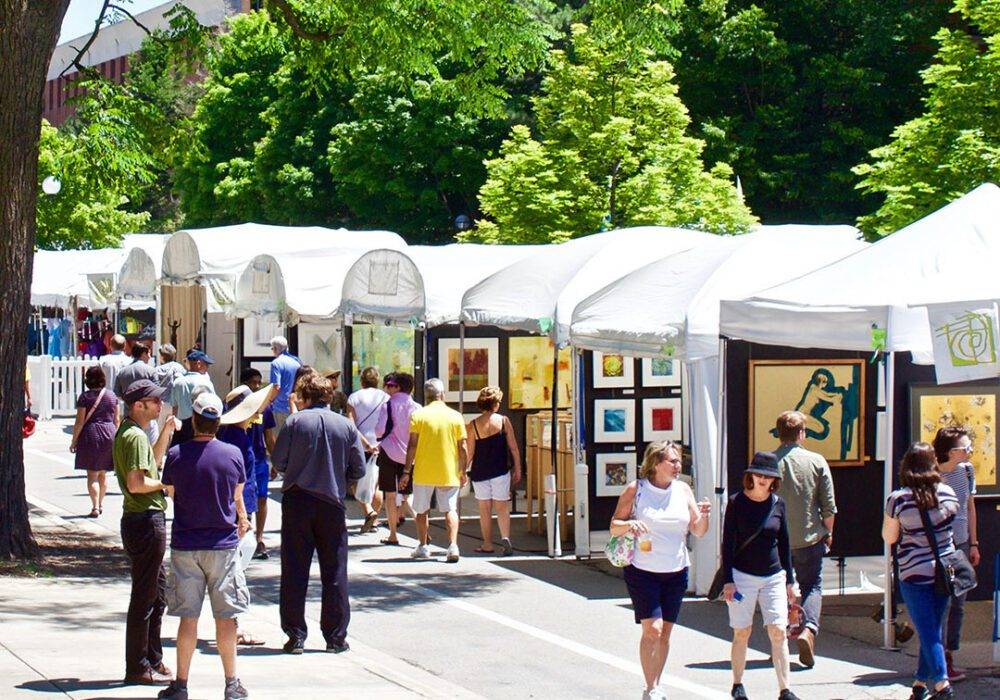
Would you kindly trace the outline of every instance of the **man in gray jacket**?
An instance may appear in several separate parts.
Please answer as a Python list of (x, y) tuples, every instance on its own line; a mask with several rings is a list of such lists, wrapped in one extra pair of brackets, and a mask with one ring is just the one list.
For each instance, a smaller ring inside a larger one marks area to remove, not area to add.
[(798, 411), (785, 411), (777, 418), (776, 427), (781, 446), (775, 453), (779, 461), (781, 482), (778, 494), (786, 501), (786, 515), (792, 552), (792, 563), (801, 594), (801, 604), (805, 613), (805, 629), (798, 638), (799, 660), (806, 667), (813, 668), (815, 639), (818, 634), (821, 609), (823, 556), (832, 548), (836, 507), (831, 470), (825, 457), (801, 447), (806, 438), (805, 428), (806, 416)]

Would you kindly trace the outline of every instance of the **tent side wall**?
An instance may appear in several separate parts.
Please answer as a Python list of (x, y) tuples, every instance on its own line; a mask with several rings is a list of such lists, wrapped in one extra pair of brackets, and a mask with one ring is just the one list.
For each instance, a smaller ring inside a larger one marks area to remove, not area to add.
[(389, 321), (406, 323), (412, 319), (423, 320), (425, 309), (425, 294), (423, 277), (415, 262), (403, 252), (387, 249), (377, 249), (364, 254), (352, 265), (345, 277), (342, 291), (340, 310), (344, 316), (362, 320), (378, 322)]

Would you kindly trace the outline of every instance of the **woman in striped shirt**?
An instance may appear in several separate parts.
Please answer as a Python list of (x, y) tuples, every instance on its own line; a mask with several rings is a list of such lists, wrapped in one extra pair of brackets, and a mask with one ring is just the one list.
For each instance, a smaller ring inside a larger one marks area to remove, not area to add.
[(882, 534), (888, 544), (898, 544), (896, 552), (899, 568), (900, 590), (920, 640), (919, 664), (910, 700), (940, 699), (945, 700), (954, 697), (949, 683), (941, 634), (942, 621), (948, 604), (948, 596), (935, 591), (935, 560), (933, 550), (924, 527), (921, 510), (927, 513), (939, 554), (943, 556), (954, 551), (952, 523), (958, 510), (958, 502), (953, 490), (941, 482), (933, 448), (925, 443), (914, 443), (902, 458), (899, 475), (902, 488), (891, 493), (887, 501)]

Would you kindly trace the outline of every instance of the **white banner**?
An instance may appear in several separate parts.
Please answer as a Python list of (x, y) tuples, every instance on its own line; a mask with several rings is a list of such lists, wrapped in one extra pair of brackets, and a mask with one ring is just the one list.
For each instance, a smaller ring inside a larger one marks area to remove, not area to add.
[(996, 303), (992, 301), (976, 301), (929, 305), (927, 309), (932, 339), (937, 383), (946, 384), (1000, 376), (1000, 363), (998, 359), (998, 316)]

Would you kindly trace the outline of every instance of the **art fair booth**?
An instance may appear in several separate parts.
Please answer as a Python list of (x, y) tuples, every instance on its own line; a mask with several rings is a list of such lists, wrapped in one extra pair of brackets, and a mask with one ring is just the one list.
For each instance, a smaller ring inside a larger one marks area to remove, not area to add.
[(675, 440), (689, 447), (693, 485), (697, 498), (712, 498), (714, 514), (709, 535), (692, 541), (694, 549), (692, 585), (697, 593), (705, 593), (715, 572), (726, 484), (717, 471), (719, 446), (717, 389), (719, 382), (719, 300), (745, 296), (781, 278), (790, 278), (863, 247), (856, 229), (846, 226), (765, 226), (742, 236), (714, 237), (703, 245), (649, 262), (582, 300), (573, 310), (569, 336), (573, 347), (589, 350), (583, 368), (591, 389), (581, 393), (580, 414), (581, 457), (586, 459), (590, 476), (585, 501), (590, 505), (586, 513), (577, 514), (576, 552), (582, 556), (601, 549), (607, 540), (607, 530), (618, 496), (635, 476), (646, 444), (655, 440)]
[[(1000, 293), (995, 270), (1000, 262), (1000, 188), (986, 184), (947, 206), (856, 253), (789, 282), (756, 293), (750, 299), (722, 303), (720, 331), (727, 338), (725, 399), (730, 483), (735, 479), (735, 466), (753, 448), (774, 446), (756, 419), (764, 402), (776, 402), (809, 415), (807, 446), (826, 455), (834, 471), (838, 508), (833, 554), (883, 554), (885, 561), (882, 584), (888, 604), (891, 563), (878, 535), (885, 498), (896, 482), (897, 464), (911, 441), (931, 440), (939, 427), (960, 423), (973, 430), (980, 540), (982, 561), (992, 563), (998, 551), (997, 444), (994, 433), (998, 406), (997, 303)], [(971, 597), (989, 596), (993, 587), (991, 566), (979, 566), (980, 584)], [(893, 644), (888, 618), (885, 627), (885, 645)], [(757, 389), (765, 381), (768, 398)]]

